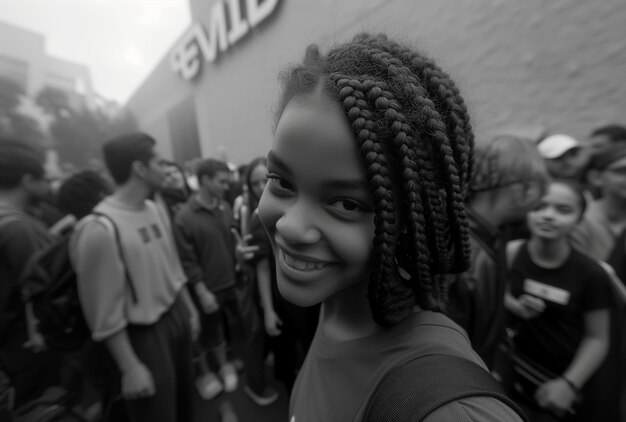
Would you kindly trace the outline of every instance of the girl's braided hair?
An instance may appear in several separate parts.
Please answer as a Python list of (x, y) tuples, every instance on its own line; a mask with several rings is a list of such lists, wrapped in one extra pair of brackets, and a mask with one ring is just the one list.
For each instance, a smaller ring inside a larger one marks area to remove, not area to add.
[[(422, 309), (444, 311), (447, 296), (444, 274), (462, 272), (468, 268), (470, 251), (467, 219), (464, 207), (464, 197), (470, 175), (474, 140), (467, 110), (459, 91), (450, 77), (428, 58), (381, 35), (360, 34), (348, 43), (339, 46), (322, 55), (316, 45), (309, 47), (302, 63), (281, 73), (283, 88), (277, 111), (277, 122), (288, 103), (296, 96), (310, 94), (318, 89), (341, 104), (353, 130), (375, 205), (375, 228), (368, 296), (374, 320), (380, 325), (393, 325), (406, 317), (417, 303)], [(410, 276), (399, 277), (398, 266), (402, 267)]]

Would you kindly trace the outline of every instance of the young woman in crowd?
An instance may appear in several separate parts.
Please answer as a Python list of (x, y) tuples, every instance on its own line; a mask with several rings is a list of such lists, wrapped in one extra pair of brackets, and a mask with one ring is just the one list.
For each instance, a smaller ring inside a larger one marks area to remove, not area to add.
[(259, 247), (253, 258), (249, 261), (253, 268), (261, 311), (263, 331), (270, 337), (269, 348), (274, 354), (274, 361), (275, 377), (283, 383), (288, 393), (290, 393), (298, 370), (310, 345), (317, 326), (319, 315), (319, 305), (305, 308), (294, 305), (282, 298), (277, 289), (275, 262), (271, 247), (270, 241), (260, 221), (257, 209), (259, 200), (267, 182), (268, 171), (266, 157), (254, 159), (249, 165), (247, 174), (244, 179), (247, 195), (246, 207), (249, 218), (247, 225), (250, 238), (248, 245)]
[[(416, 416), (427, 414), (424, 421), (521, 421), (511, 402), (488, 387), (458, 396), (459, 389), (480, 379), (493, 381), (462, 330), (444, 314), (446, 297), (444, 274), (467, 270), (469, 247), (464, 199), (471, 166), (473, 136), (466, 107), (453, 81), (431, 60), (384, 37), (364, 34), (323, 54), (314, 45), (308, 48), (303, 62), (285, 71), (272, 148), (268, 155), (268, 184), (259, 203), (259, 214), (274, 250), (278, 287), (284, 299), (304, 307), (323, 303), (318, 328), (292, 392), (289, 421), (384, 421), (421, 420)], [(450, 393), (451, 400), (440, 400), (436, 392)]]
[[(538, 206), (528, 214), (527, 220), (531, 233), (531, 240), (510, 242), (507, 246), (511, 267), (509, 275), (510, 289), (504, 304), (516, 320), (511, 324), (518, 331), (513, 339), (516, 369), (513, 376), (515, 395), (531, 419), (538, 422), (562, 420), (587, 421), (599, 415), (600, 410), (584, 397), (589, 393), (585, 387), (605, 358), (609, 343), (609, 308), (611, 301), (610, 281), (604, 269), (593, 259), (571, 247), (568, 236), (581, 219), (586, 207), (586, 200), (578, 187), (567, 181), (552, 181)], [(531, 377), (522, 374), (536, 374)]]

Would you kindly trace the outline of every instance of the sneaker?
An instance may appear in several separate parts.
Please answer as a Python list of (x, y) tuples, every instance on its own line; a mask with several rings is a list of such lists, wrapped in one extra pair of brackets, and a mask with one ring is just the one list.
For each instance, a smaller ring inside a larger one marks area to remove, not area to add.
[(196, 387), (200, 396), (205, 400), (210, 400), (214, 398), (220, 394), (224, 389), (222, 383), (218, 377), (214, 373), (210, 372), (199, 377), (196, 381)]
[(266, 406), (271, 404), (275, 402), (279, 397), (279, 392), (271, 387), (266, 387), (261, 395), (255, 393), (248, 385), (244, 386), (244, 390), (251, 400), (253, 400), (257, 405), (262, 406)]
[(225, 392), (232, 392), (236, 390), (238, 385), (238, 377), (237, 372), (233, 365), (227, 362), (219, 371), (223, 382)]

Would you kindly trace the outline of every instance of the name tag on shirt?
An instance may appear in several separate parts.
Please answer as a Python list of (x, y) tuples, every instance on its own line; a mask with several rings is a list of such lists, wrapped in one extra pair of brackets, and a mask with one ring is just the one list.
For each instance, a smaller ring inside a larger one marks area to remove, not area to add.
[(552, 286), (530, 279), (525, 279), (524, 281), (523, 288), (524, 292), (531, 294), (545, 300), (562, 305), (567, 305), (570, 300), (570, 292), (563, 289)]

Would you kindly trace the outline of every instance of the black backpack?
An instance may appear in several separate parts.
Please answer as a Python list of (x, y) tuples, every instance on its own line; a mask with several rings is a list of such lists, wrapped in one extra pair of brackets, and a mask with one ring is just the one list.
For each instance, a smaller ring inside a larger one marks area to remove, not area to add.
[[(83, 314), (78, 294), (77, 277), (70, 258), (69, 247), (71, 232), (60, 237), (56, 241), (34, 254), (29, 261), (29, 264), (21, 279), (21, 286), (25, 300), (32, 303), (33, 311), (38, 321), (38, 330), (49, 348), (63, 352), (72, 352), (81, 350), (90, 339), (91, 335)], [(124, 265), (126, 279), (129, 284), (133, 301), (136, 302), (136, 296), (123, 256), (117, 227), (111, 218), (104, 214), (94, 212), (93, 215), (106, 219), (113, 228), (119, 255)]]

